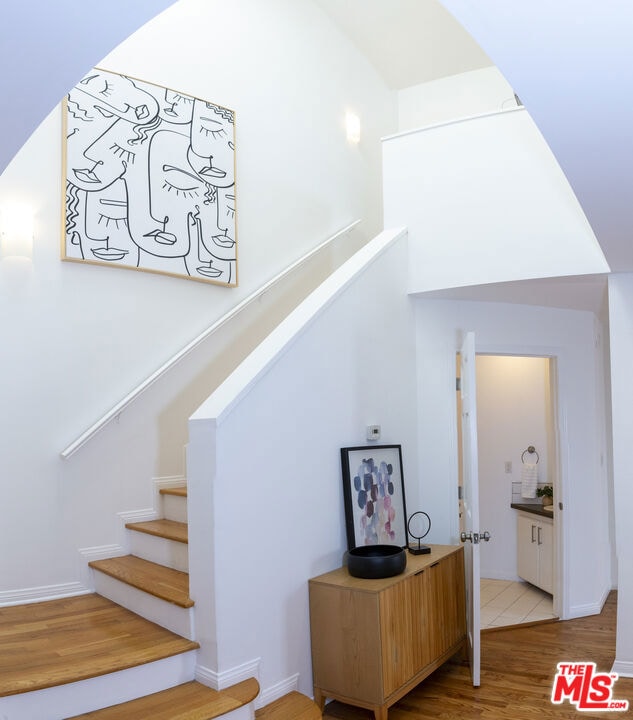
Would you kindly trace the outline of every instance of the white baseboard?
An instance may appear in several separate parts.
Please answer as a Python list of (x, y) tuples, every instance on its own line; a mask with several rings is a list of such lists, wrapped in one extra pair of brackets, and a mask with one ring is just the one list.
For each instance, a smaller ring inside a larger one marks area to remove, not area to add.
[(298, 683), (299, 675), (298, 673), (260, 692), (255, 701), (255, 707), (258, 709), (271, 703), (289, 693), (298, 690)]
[(93, 561), (122, 556), (128, 554), (126, 549), (120, 545), (114, 544), (84, 548), (80, 548), (78, 551), (81, 557), (81, 561), (79, 570), (80, 580), (84, 587), (93, 592), (95, 591), (95, 584), (92, 570), (89, 566), (88, 563)]
[(590, 603), (581, 605), (570, 606), (568, 615), (563, 618), (565, 620), (574, 619), (599, 614), (601, 613), (610, 591), (610, 587), (604, 590), (601, 599), (594, 603)]
[(158, 511), (154, 508), (146, 508), (144, 509), (120, 512), (116, 514), (120, 519), (123, 526), (127, 523), (142, 522), (146, 522), (158, 519)]
[(79, 582), (73, 582), (54, 585), (43, 586), (12, 590), (0, 591), (0, 607), (48, 601), (85, 594), (88, 594), (93, 591), (87, 586)]
[(225, 689), (235, 684), (254, 677), (259, 683), (259, 668), (261, 660), (260, 657), (236, 667), (219, 673), (203, 666), (197, 665), (195, 671), (195, 679), (202, 684), (215, 690), (220, 690)]
[(616, 659), (611, 669), (611, 673), (617, 673), (621, 677), (633, 677), (633, 661), (619, 661)]
[(165, 477), (153, 478), (154, 486), (157, 492), (161, 489), (168, 488), (181, 487), (186, 485), (186, 476), (163, 476)]

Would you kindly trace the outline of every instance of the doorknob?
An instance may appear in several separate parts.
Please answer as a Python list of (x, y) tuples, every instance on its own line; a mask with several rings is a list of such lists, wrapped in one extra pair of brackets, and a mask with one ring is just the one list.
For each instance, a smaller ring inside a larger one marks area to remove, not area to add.
[(491, 535), (489, 531), (485, 531), (481, 534), (474, 532), (469, 531), (467, 532), (461, 532), (460, 535), (461, 542), (469, 541), (475, 544), (477, 544), (481, 541), (489, 542), (491, 538)]
[(467, 532), (461, 532), (460, 536), (461, 542), (471, 541), (474, 544), (479, 544), (480, 536), (478, 533), (469, 531)]

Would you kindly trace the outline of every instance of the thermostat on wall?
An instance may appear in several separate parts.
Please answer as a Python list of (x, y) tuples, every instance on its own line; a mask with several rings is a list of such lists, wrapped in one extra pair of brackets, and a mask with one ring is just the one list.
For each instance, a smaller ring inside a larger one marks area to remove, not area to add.
[(367, 428), (367, 434), (366, 436), (368, 441), (376, 441), (380, 439), (381, 433), (381, 429), (380, 425), (368, 425)]

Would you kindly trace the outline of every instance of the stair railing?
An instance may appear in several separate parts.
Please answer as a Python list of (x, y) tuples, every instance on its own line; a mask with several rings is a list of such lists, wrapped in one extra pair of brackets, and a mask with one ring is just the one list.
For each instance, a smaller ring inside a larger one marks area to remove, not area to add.
[(274, 286), (331, 244), (337, 239), (353, 230), (362, 220), (358, 219), (346, 226), (291, 264), (227, 312), (162, 365), (121, 400), (63, 450), (59, 453), (63, 459), (68, 459), (101, 430), (117, 417), (140, 396), (158, 380), (209, 337), (237, 316)]

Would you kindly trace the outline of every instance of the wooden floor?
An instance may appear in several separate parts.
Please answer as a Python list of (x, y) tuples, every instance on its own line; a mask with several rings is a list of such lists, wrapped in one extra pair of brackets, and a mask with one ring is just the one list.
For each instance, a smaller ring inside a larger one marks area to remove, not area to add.
[(55, 601), (0, 608), (0, 697), (40, 689), (97, 676), (180, 654), (197, 648), (198, 644), (178, 636), (97, 595), (85, 595)]
[[(499, 630), (482, 634), (481, 686), (473, 689), (467, 663), (457, 660), (450, 661), (434, 673), (389, 710), (389, 720), (553, 720), (601, 718), (633, 718), (633, 707), (627, 712), (579, 712), (572, 704), (553, 705), (550, 700), (557, 663), (565, 661), (595, 662), (599, 672), (609, 672), (615, 656), (616, 595), (612, 592), (601, 615), (575, 620)], [(373, 718), (373, 713), (334, 702), (327, 705), (323, 717), (341, 720), (365, 720)], [(626, 700), (633, 706), (633, 678), (620, 678), (615, 685), (613, 699)]]

